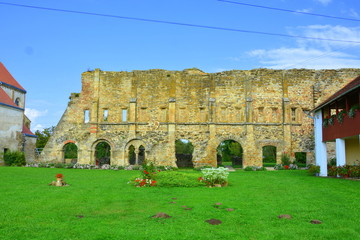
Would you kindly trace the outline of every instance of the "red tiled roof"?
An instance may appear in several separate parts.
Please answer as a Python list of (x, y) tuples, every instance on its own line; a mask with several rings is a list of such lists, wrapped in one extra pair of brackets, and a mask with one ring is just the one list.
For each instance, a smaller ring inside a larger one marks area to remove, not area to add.
[(13, 77), (1, 62), (0, 63), (0, 82), (2, 82), (8, 85), (10, 85), (19, 89), (26, 92), (26, 91)]
[(359, 87), (360, 87), (360, 76), (359, 76), (350, 82), (345, 86), (327, 99), (314, 109), (314, 111), (315, 111), (321, 108), (329, 103), (333, 102), (333, 101), (342, 96), (348, 92), (353, 90)]
[(24, 125), (23, 124), (23, 128), (22, 133), (29, 136), (32, 136), (36, 137), (36, 135), (32, 132), (31, 131), (29, 128)]
[(7, 105), (13, 107), (18, 108), (20, 107), (16, 105), (3, 89), (0, 86), (0, 104)]

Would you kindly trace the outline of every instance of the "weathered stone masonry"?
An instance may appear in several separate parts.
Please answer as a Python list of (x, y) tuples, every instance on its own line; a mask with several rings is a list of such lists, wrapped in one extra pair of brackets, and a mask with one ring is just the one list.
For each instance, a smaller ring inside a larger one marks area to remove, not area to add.
[(111, 165), (129, 165), (128, 148), (133, 145), (137, 154), (141, 145), (145, 150), (145, 158), (154, 162), (158, 165), (176, 165), (175, 150), (175, 139), (189, 139), (194, 146), (193, 161), (195, 166), (209, 165), (216, 166), (216, 148), (222, 141), (231, 139), (240, 143), (244, 151), (243, 166), (262, 165), (262, 146), (271, 145), (277, 147), (277, 159), (279, 163), (281, 153), (307, 152), (309, 160), (312, 156), (312, 136), (313, 132), (312, 119), (304, 114), (352, 79), (360, 74), (360, 69), (318, 70), (295, 69), (291, 70), (279, 70), (259, 69), (242, 71), (238, 70), (215, 73), (205, 73), (197, 69), (187, 69), (183, 71), (150, 70), (146, 71), (116, 72), (96, 70), (82, 73), (82, 91), (78, 94), (72, 94), (67, 108), (42, 154), (42, 161), (63, 162), (64, 158), (63, 150), (66, 143), (73, 142), (78, 146), (78, 163), (95, 164), (95, 145), (105, 140), (111, 147)]

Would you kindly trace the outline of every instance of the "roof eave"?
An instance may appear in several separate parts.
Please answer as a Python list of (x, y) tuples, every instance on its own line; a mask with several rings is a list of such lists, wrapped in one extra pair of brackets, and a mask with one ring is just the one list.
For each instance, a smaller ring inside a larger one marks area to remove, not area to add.
[(353, 88), (346, 91), (333, 99), (332, 99), (329, 101), (327, 101), (321, 104), (317, 107), (312, 110), (311, 112), (314, 112), (319, 110), (325, 106), (330, 104), (337, 100), (338, 99), (352, 91), (358, 89), (356, 88), (360, 88), (360, 85), (359, 85), (357, 86), (356, 86)]

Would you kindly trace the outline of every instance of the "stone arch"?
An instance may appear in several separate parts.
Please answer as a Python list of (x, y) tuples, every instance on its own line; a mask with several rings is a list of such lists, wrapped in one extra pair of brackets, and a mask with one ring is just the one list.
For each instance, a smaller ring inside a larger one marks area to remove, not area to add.
[(193, 159), (194, 147), (193, 143), (189, 140), (188, 139), (180, 138), (175, 141), (175, 153), (176, 163), (177, 167), (194, 167)]
[(109, 140), (105, 139), (99, 139), (93, 143), (92, 148), (92, 155), (94, 159), (93, 162), (95, 165), (100, 166), (106, 164), (111, 164), (111, 157), (113, 154), (114, 146)]
[(263, 147), (268, 146), (272, 146), (276, 148), (276, 163), (280, 163), (281, 161), (281, 153), (283, 152), (284, 148), (284, 143), (282, 141), (276, 140), (259, 140), (261, 141), (257, 141), (256, 144), (257, 147), (259, 152), (263, 153), (262, 151)]
[(78, 155), (78, 145), (76, 141), (72, 140), (66, 140), (68, 141), (64, 141), (62, 147), (61, 146), (62, 156), (62, 162), (65, 163), (73, 163), (73, 164), (77, 163)]
[(244, 151), (242, 146), (241, 143), (233, 139), (229, 138), (222, 140), (217, 146), (216, 153), (217, 151), (217, 165), (227, 164), (225, 163), (228, 162), (227, 165), (231, 164), (233, 166), (243, 166), (243, 159)]
[(270, 145), (266, 145), (262, 146), (262, 159), (263, 165), (266, 164), (271, 163), (269, 164), (276, 163), (277, 154), (277, 150), (276, 146), (272, 145), (268, 144)]
[(138, 139), (133, 139), (128, 142), (125, 147), (125, 162), (126, 160), (129, 165), (141, 165), (146, 158), (145, 150), (147, 149), (146, 145), (142, 140)]

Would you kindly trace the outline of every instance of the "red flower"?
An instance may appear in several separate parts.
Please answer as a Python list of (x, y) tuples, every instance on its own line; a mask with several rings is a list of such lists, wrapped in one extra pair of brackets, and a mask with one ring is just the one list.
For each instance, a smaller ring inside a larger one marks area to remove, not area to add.
[(286, 170), (290, 168), (288, 167), (290, 166), (286, 165), (284, 167)]
[(145, 174), (149, 174), (145, 169), (144, 172)]
[(203, 181), (203, 179), (204, 178), (200, 177), (198, 179), (199, 182)]

